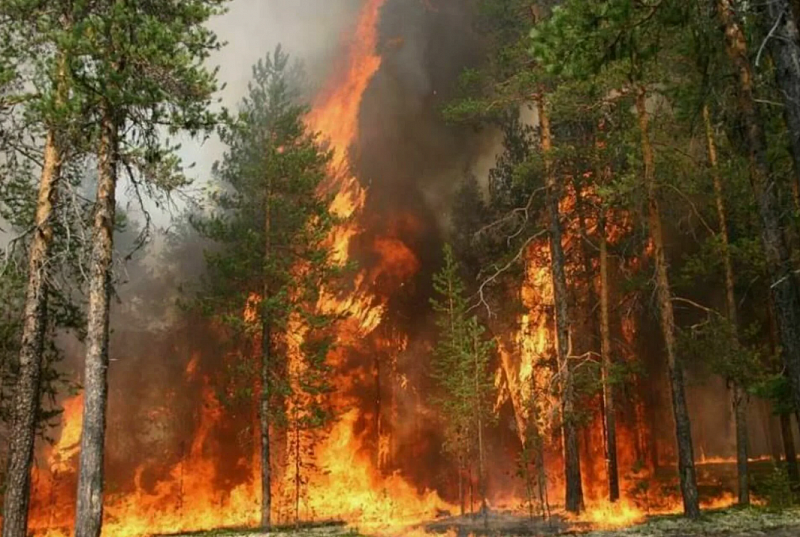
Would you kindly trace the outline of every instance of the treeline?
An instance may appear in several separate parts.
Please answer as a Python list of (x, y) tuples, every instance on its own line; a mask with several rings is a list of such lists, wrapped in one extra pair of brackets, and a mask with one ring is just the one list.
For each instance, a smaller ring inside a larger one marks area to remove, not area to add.
[[(541, 360), (555, 380), (559, 408), (557, 426), (563, 440), (566, 510), (579, 513), (584, 507), (578, 438), (598, 397), (602, 403), (608, 499), (620, 498), (616, 413), (618, 395), (632, 375), (619, 327), (636, 321), (638, 310), (652, 310), (660, 328), (659, 353), (665, 362), (674, 422), (678, 473), (685, 514), (695, 519), (700, 513), (691, 419), (685, 391), (685, 369), (690, 362), (704, 365), (727, 381), (735, 422), (739, 504), (749, 504), (752, 481), (748, 473), (747, 405), (751, 396), (769, 397), (786, 422), (800, 407), (800, 303), (798, 245), (800, 159), (798, 6), (792, 2), (671, 1), (633, 2), (627, 0), (546, 2), (481, 0), (477, 22), (487, 48), (483, 64), (462, 74), (458, 97), (443, 111), (450, 121), (495, 130), (503, 135), (503, 150), (483, 190), (474, 177), (466, 177), (453, 209), (453, 245), (478, 313), (497, 334), (507, 333), (525, 302), (518, 297), (531, 261), (548, 264), (553, 287), (554, 355)], [(542, 482), (542, 429), (535, 410), (552, 386), (532, 389), (527, 432), (531, 483)], [(578, 367), (589, 360), (595, 367)]]

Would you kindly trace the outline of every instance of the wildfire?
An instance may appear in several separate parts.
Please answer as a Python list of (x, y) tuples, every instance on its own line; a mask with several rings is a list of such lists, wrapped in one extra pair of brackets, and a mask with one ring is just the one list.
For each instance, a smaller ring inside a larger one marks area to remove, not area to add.
[(360, 412), (354, 409), (341, 417), (328, 437), (318, 451), (317, 464), (326, 471), (314, 476), (314, 486), (307, 503), (307, 509), (319, 518), (333, 517), (351, 521), (361, 529), (372, 532), (389, 533), (423, 520), (430, 520), (439, 509), (450, 508), (435, 492), (429, 490), (419, 491), (411, 485), (398, 472), (385, 477), (376, 470), (369, 455), (358, 448), (364, 442), (353, 432)]
[(63, 407), (62, 417), (64, 425), (58, 440), (56, 444), (52, 446), (48, 460), (50, 472), (54, 474), (72, 470), (74, 461), (73, 458), (79, 453), (82, 421), (83, 398), (82, 394), (67, 400)]
[[(146, 466), (137, 467), (132, 489), (107, 495), (103, 535), (117, 537), (137, 537), (234, 526), (254, 526), (259, 521), (260, 475), (257, 431), (250, 440), (253, 456), (235, 462), (251, 475), (234, 485), (218, 487), (227, 476), (220, 475), (219, 462), (224, 456), (215, 437), (225, 421), (225, 414), (208, 378), (203, 377), (198, 355), (193, 355), (185, 370), (184, 381), (201, 385), (202, 401), (192, 442), (179, 462), (168, 466), (163, 478), (146, 486)], [(362, 424), (373, 416), (358, 407), (346, 395), (359, 376), (368, 377), (364, 369), (334, 379), (337, 390), (335, 405), (340, 416), (325, 436), (303, 444), (303, 455), (310, 458), (299, 513), (302, 519), (341, 519), (370, 532), (393, 533), (434, 517), (440, 511), (457, 511), (434, 491), (415, 486), (398, 471), (382, 471), (391, 454), (392, 436), (378, 427), (377, 449), (372, 450)], [(378, 49), (378, 25), (385, 0), (365, 0), (351, 39), (345, 63), (319, 95), (306, 124), (329, 142), (333, 152), (328, 189), (335, 194), (330, 211), (343, 220), (327, 239), (339, 264), (349, 261), (352, 240), (362, 232), (360, 220), (368, 193), (351, 169), (350, 151), (358, 142), (362, 97), (383, 62)], [(500, 346), (500, 364), (495, 378), (502, 388), (496, 409), (510, 399), (519, 440), (525, 444), (529, 428), (535, 425), (543, 436), (552, 437), (551, 422), (558, 405), (551, 392), (552, 372), (541, 364), (552, 357), (552, 280), (546, 260), (549, 254), (546, 241), (530, 244), (523, 283), (519, 291), (524, 313), (519, 314), (517, 332)], [(379, 286), (398, 290), (421, 269), (415, 253), (403, 242), (390, 234), (372, 239), (370, 246), (378, 261), (358, 274), (346, 293), (324, 290), (318, 306), (323, 312), (348, 314), (336, 333), (338, 348), (328, 359), (335, 368), (345, 363), (347, 350), (356, 348), (384, 322), (389, 297), (376, 290)], [(69, 534), (74, 514), (63, 498), (73, 498), (81, 427), (82, 396), (64, 402), (63, 425), (57, 442), (46, 453), (46, 466), (37, 470), (30, 527), (37, 536), (64, 537)], [(587, 486), (588, 510), (578, 519), (598, 528), (613, 528), (635, 524), (654, 512), (677, 512), (681, 505), (671, 496), (669, 505), (645, 510), (637, 502), (625, 500), (613, 504), (601, 501), (602, 486)], [(306, 329), (295, 319), (289, 321), (293, 344), (288, 351), (288, 374), (298, 376), (302, 365), (300, 344)], [(253, 295), (242, 315), (245, 323), (255, 323), (260, 297)], [(602, 432), (597, 421), (586, 437), (602, 452)], [(634, 435), (619, 431), (626, 450), (634, 451)], [(559, 475), (557, 455), (546, 461), (549, 476)], [(546, 485), (553, 498), (561, 494), (561, 484), (552, 478)], [(603, 475), (603, 456), (593, 456), (593, 475)], [(398, 380), (399, 389), (413, 391), (413, 382), (403, 373)], [(402, 334), (392, 340), (396, 350), (406, 350), (407, 338)], [(623, 319), (623, 334), (632, 339), (634, 328), (628, 319)], [(734, 498), (724, 496), (708, 506), (730, 505)], [(619, 457), (629, 468), (636, 456), (626, 452)], [(286, 471), (278, 487), (291, 488), (291, 478)], [(282, 513), (292, 510), (278, 500), (276, 510)], [(285, 440), (290, 454), (291, 432)], [(536, 396), (544, 400), (530, 404)]]

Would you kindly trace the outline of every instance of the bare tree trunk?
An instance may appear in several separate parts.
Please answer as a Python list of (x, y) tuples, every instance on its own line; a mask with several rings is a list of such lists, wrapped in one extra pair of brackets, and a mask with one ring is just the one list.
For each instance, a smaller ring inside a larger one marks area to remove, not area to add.
[[(725, 274), (726, 299), (728, 318), (734, 328), (738, 342), (738, 314), (735, 295), (735, 279), (731, 260), (728, 229), (722, 182), (719, 172), (716, 143), (708, 106), (704, 105), (703, 114), (706, 133), (709, 162), (715, 194), (715, 200), (717, 212), (720, 237), (723, 249), (723, 262)], [(746, 416), (747, 404), (747, 393), (739, 383), (734, 379), (731, 383), (732, 402), (735, 418), (737, 456), (738, 500), (740, 505), (749, 505), (748, 437)]]
[(542, 504), (542, 517), (544, 521), (550, 517), (550, 508), (547, 487), (547, 480), (545, 464), (543, 442), (537, 428), (537, 442), (535, 448), (535, 452), (537, 471), (537, 484), (540, 500)]
[(299, 512), (301, 492), (301, 451), (300, 446), (301, 442), (300, 433), (300, 418), (297, 411), (295, 411), (295, 440), (294, 444), (295, 456), (295, 503), (295, 524), (298, 528), (300, 519)]
[(790, 137), (789, 149), (794, 161), (795, 171), (795, 189), (800, 190), (800, 36), (790, 0), (770, 0), (763, 3), (762, 12), (763, 26), (764, 30), (769, 37), (771, 55), (775, 63), (775, 73), (776, 81), (784, 97), (784, 113)]
[(546, 190), (550, 232), (551, 264), (556, 312), (557, 349), (559, 369), (562, 376), (562, 424), (564, 440), (566, 491), (566, 509), (570, 512), (577, 513), (583, 510), (584, 505), (581, 478), (580, 458), (575, 409), (575, 391), (573, 379), (573, 366), (569, 356), (569, 337), (570, 323), (568, 311), (568, 293), (565, 269), (565, 258), (562, 243), (562, 228), (560, 220), (558, 188), (550, 157), (552, 149), (552, 136), (544, 96), (537, 96), (536, 101), (539, 117), (541, 137), (541, 147), (546, 163)]
[(481, 511), (483, 515), (484, 525), (488, 526), (488, 512), (484, 455), (483, 425), (480, 377), (480, 362), (479, 364), (480, 342), (477, 333), (473, 333), (473, 339), (472, 344), (474, 356), (474, 385), (476, 401), (476, 406), (475, 404), (478, 447), (478, 480), (479, 492), (481, 496)]
[(600, 319), (601, 347), (602, 365), (601, 369), (606, 439), (606, 450), (607, 474), (610, 502), (616, 502), (620, 496), (619, 476), (617, 454), (615, 404), (613, 386), (610, 379), (610, 373), (612, 365), (612, 355), (609, 302), (608, 249), (606, 234), (605, 216), (600, 216)]
[(791, 416), (788, 414), (780, 414), (780, 429), (784, 450), (786, 470), (790, 481), (794, 486), (800, 483), (800, 473), (798, 469), (797, 459), (791, 425)]
[(472, 468), (470, 465), (468, 474), (469, 478), (469, 485), (470, 507), (470, 515), (474, 515), (474, 485), (472, 475)]
[(771, 173), (766, 154), (766, 139), (761, 118), (755, 100), (752, 67), (748, 56), (747, 43), (744, 33), (738, 22), (730, 0), (717, 0), (718, 12), (725, 30), (727, 52), (738, 72), (739, 109), (746, 129), (751, 184), (754, 191), (761, 223), (761, 238), (770, 278), (770, 289), (774, 301), (782, 349), (782, 356), (791, 381), (793, 400), (796, 408), (800, 409), (800, 296), (796, 279), (793, 273), (794, 269), (781, 222), (781, 209), (778, 199), (778, 186)]
[(53, 240), (53, 229), (52, 222), (61, 171), (61, 152), (57, 142), (55, 129), (51, 127), (46, 136), (35, 217), (35, 229), (30, 247), (27, 285), (22, 338), (19, 359), (19, 372), (14, 394), (7, 471), (5, 478), (5, 494), (3, 504), (3, 537), (26, 537), (30, 486), (30, 473), (33, 457), (37, 416), (39, 408), (42, 359), (46, 326), (48, 264)]
[(464, 517), (465, 511), (465, 505), (464, 482), (464, 460), (462, 456), (459, 456), (458, 469), (458, 488), (460, 511), (460, 516)]
[(267, 182), (267, 188), (264, 194), (264, 252), (263, 267), (264, 273), (263, 277), (261, 319), (262, 326), (261, 373), (261, 391), (259, 405), (259, 413), (261, 448), (261, 492), (262, 496), (261, 509), (261, 528), (268, 531), (271, 527), (271, 508), (272, 504), (271, 487), (272, 480), (271, 469), (270, 442), (270, 374), (272, 366), (272, 339), (270, 315), (267, 310), (266, 303), (270, 295), (268, 266), (271, 261), (272, 250), (271, 245), (271, 204), (272, 182), (268, 173)]
[(115, 193), (117, 181), (118, 149), (118, 124), (109, 103), (104, 103), (98, 155), (99, 163), (98, 181), (93, 226), (93, 236), (86, 344), (83, 421), (81, 439), (75, 530), (75, 537), (99, 537), (102, 528), (104, 483), (104, 454), (107, 396), (108, 389), (107, 378), (109, 343), (109, 325), (112, 263), (113, 259), (113, 236), (115, 217)]
[(683, 369), (676, 354), (675, 324), (671, 290), (668, 275), (668, 269), (655, 177), (655, 161), (649, 134), (649, 114), (647, 110), (647, 90), (643, 85), (637, 92), (636, 107), (641, 132), (644, 166), (644, 178), (648, 199), (650, 236), (652, 240), (656, 270), (656, 292), (660, 315), (660, 320), (667, 358), (671, 389), (673, 411), (675, 420), (680, 480), (685, 515), (691, 518), (698, 518), (700, 514), (689, 414), (685, 396)]
[(791, 15), (794, 21), (795, 26), (800, 28), (800, 0), (790, 0), (791, 8)]
[(271, 477), (270, 434), (270, 392), (271, 334), (269, 322), (262, 322), (262, 348), (261, 373), (260, 377), (261, 383), (261, 392), (259, 404), (260, 448), (262, 500), (261, 505), (261, 527), (268, 530), (271, 526)]

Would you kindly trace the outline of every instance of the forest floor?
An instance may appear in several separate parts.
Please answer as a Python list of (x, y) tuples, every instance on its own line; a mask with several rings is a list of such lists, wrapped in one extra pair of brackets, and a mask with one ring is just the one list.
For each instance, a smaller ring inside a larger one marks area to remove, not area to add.
[[(429, 524), (390, 534), (381, 534), (381, 537), (399, 537), (428, 535), (432, 537), (520, 537), (525, 536), (548, 537), (554, 536), (593, 537), (800, 537), (800, 509), (788, 509), (781, 512), (771, 512), (761, 508), (729, 509), (704, 513), (700, 521), (691, 521), (679, 516), (664, 516), (654, 517), (642, 524), (622, 529), (598, 531), (574, 526), (556, 517), (547, 522), (530, 522), (527, 518), (507, 513), (491, 513), (486, 528), (482, 518), (458, 517), (438, 520)], [(183, 537), (273, 537), (363, 537), (339, 522), (296, 528), (276, 528), (270, 535), (251, 530), (220, 530), (191, 534)]]
[(788, 509), (781, 512), (771, 512), (762, 508), (732, 509), (705, 512), (699, 521), (691, 521), (678, 515), (653, 517), (644, 523), (621, 529), (594, 531), (589, 527), (569, 523), (556, 517), (547, 522), (537, 521), (531, 522), (526, 518), (505, 514), (489, 515), (488, 530), (481, 519), (472, 519), (462, 523), (460, 519), (444, 520), (429, 524), (424, 528), (430, 533), (455, 533), (459, 537), (476, 536), (546, 536), (565, 535), (590, 537), (800, 537), (800, 509)]
[(800, 509), (789, 509), (779, 512), (771, 512), (762, 508), (738, 509), (734, 508), (704, 513), (700, 521), (691, 521), (679, 516), (656, 517), (643, 524), (615, 531), (600, 531), (584, 533), (584, 537), (692, 537), (696, 536), (711, 537), (800, 537)]

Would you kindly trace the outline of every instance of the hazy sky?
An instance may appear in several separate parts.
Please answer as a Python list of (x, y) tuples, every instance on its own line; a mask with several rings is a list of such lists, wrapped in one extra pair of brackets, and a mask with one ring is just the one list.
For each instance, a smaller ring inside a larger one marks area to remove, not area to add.
[[(280, 44), (290, 55), (303, 61), (312, 81), (324, 80), (332, 55), (337, 53), (364, 0), (232, 0), (228, 13), (212, 21), (210, 25), (227, 45), (210, 59), (209, 64), (220, 67), (219, 78), (226, 86), (219, 95), (224, 106), (234, 109), (246, 92), (253, 64)], [(183, 140), (181, 155), (186, 164), (197, 163), (189, 173), (198, 188), (207, 182), (212, 164), (221, 156), (223, 149), (219, 142), (212, 138), (203, 144), (190, 140)], [(157, 226), (164, 227), (169, 224), (169, 215), (154, 208), (152, 212)], [(130, 198), (129, 193), (121, 192), (121, 203), (125, 204)]]

